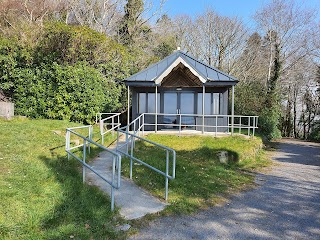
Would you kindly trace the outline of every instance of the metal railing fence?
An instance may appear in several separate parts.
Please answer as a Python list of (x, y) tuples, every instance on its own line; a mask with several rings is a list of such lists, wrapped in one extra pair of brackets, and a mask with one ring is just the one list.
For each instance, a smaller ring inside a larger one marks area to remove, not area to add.
[[(107, 183), (111, 186), (111, 210), (114, 211), (114, 190), (120, 188), (121, 170), (121, 156), (120, 154), (105, 147), (99, 144), (92, 140), (93, 126), (89, 125), (85, 126), (70, 128), (66, 128), (66, 151), (68, 155), (68, 160), (72, 156), (82, 164), (82, 170), (83, 182), (85, 182), (86, 169), (88, 169), (98, 176)], [(90, 154), (90, 143), (112, 154), (112, 172), (111, 179), (107, 179), (94, 169), (87, 163), (87, 147)], [(71, 134), (83, 140), (83, 143), (71, 147)], [(81, 134), (76, 132), (75, 130), (82, 129), (88, 128), (88, 137), (84, 136)], [(82, 146), (82, 158), (76, 155), (72, 150), (81, 149)]]
[[(133, 171), (133, 160), (156, 172), (164, 176), (165, 178), (165, 195), (164, 197), (167, 202), (168, 198), (168, 193), (169, 179), (171, 180), (175, 178), (176, 158), (176, 153), (173, 149), (141, 137), (139, 135), (141, 129), (142, 131), (143, 123), (143, 115), (140, 115), (127, 126), (123, 128), (117, 130), (118, 134), (117, 139), (117, 151), (126, 156), (130, 158), (130, 179), (132, 179)], [(153, 166), (152, 166), (141, 159), (137, 158), (134, 154), (135, 142), (138, 141), (145, 142), (151, 145), (156, 146), (164, 150), (166, 154), (165, 165), (165, 171), (162, 171)], [(125, 142), (121, 147), (119, 141), (121, 134), (125, 135)], [(133, 128), (137, 128), (135, 131), (131, 132), (129, 130), (132, 125)], [(170, 168), (172, 172), (170, 176)], [(129, 150), (130, 147), (130, 152)]]
[[(98, 116), (100, 116), (99, 118), (100, 132), (102, 144), (104, 144), (104, 135), (112, 131), (112, 137), (114, 134), (114, 130), (120, 127), (121, 125), (120, 121), (120, 117), (121, 113), (111, 113), (109, 114), (103, 113)], [(107, 115), (112, 115), (108, 117), (107, 118), (101, 119), (102, 114)]]
[[(140, 129), (144, 134), (145, 126), (153, 126), (156, 132), (159, 127), (177, 129), (181, 133), (182, 129), (193, 128), (199, 131), (206, 132), (214, 132), (216, 137), (218, 132), (225, 132), (234, 134), (236, 129), (240, 135), (244, 129), (246, 129), (248, 137), (251, 133), (254, 137), (255, 132), (258, 127), (258, 116), (227, 115), (211, 115), (189, 114), (185, 114), (149, 113), (142, 113), (129, 126), (131, 130), (136, 132), (140, 132)], [(153, 123), (146, 121), (147, 116), (149, 120), (153, 118), (157, 117), (157, 123)], [(139, 122), (135, 121), (139, 119)]]
[(97, 124), (100, 122), (104, 115), (105, 116), (110, 116), (118, 114), (121, 115), (121, 113), (96, 113), (95, 122)]

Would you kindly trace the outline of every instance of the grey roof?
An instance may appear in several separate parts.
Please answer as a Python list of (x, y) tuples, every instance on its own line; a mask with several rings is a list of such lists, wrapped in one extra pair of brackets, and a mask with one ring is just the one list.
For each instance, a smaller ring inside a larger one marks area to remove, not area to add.
[(204, 79), (205, 79), (206, 83), (215, 82), (222, 82), (226, 83), (230, 82), (231, 86), (232, 85), (239, 81), (235, 78), (221, 71), (198, 60), (179, 50), (173, 53), (162, 60), (131, 76), (125, 79), (126, 82), (129, 83), (137, 82), (154, 83), (157, 79), (163, 73), (180, 57), (195, 71)]

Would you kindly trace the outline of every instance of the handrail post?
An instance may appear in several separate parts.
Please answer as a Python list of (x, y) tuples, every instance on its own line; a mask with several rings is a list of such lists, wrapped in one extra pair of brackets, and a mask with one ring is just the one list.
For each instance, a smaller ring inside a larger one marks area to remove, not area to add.
[(179, 135), (181, 135), (181, 124), (182, 120), (181, 113), (179, 115)]
[(114, 137), (114, 115), (112, 118), (112, 137)]
[(138, 136), (140, 136), (140, 131), (141, 121), (139, 116), (138, 121)]
[(215, 130), (216, 128), (215, 133), (215, 137), (217, 137), (218, 123), (218, 115), (216, 115), (216, 120), (215, 127), (216, 125)]
[(133, 159), (132, 158), (133, 156), (134, 138), (132, 135), (131, 138), (133, 138), (131, 141), (131, 145), (130, 160), (130, 179), (132, 179), (132, 175), (133, 163)]
[[(86, 163), (86, 141), (84, 138), (83, 149), (83, 162)], [(84, 164), (82, 169), (83, 177), (83, 183), (85, 183), (85, 178), (86, 170), (85, 172), (85, 167)]]
[(248, 133), (247, 133), (249, 137), (250, 135), (250, 116), (248, 116)]
[(255, 134), (255, 117), (253, 117), (253, 137)]
[(169, 167), (169, 153), (167, 149), (166, 151), (166, 172), (165, 187), (165, 201), (167, 201), (168, 197), (168, 183)]
[(127, 125), (126, 130), (126, 150), (128, 151), (126, 151), (128, 154), (129, 148), (128, 150), (129, 144), (129, 125)]
[[(67, 128), (66, 133), (66, 150), (68, 150), (69, 151), (70, 147), (70, 132)], [(69, 152), (68, 153), (67, 151), (68, 160), (70, 160), (70, 156)]]
[[(94, 126), (90, 125), (89, 130), (89, 140), (92, 140), (93, 132), (93, 127)], [(91, 152), (91, 145), (89, 141), (88, 146), (89, 155)]]
[(144, 125), (145, 121), (144, 112), (142, 115), (142, 136), (144, 136)]
[(113, 160), (112, 171), (112, 177), (111, 192), (111, 211), (115, 210), (114, 209), (114, 184), (115, 168), (115, 156), (113, 156)]
[(103, 124), (103, 120), (102, 122), (100, 118), (100, 127), (101, 141), (103, 146), (104, 144), (104, 139)]
[(116, 147), (116, 151), (118, 151), (119, 147), (119, 141), (120, 133), (121, 132), (117, 131), (117, 140)]
[(241, 128), (242, 123), (241, 119), (242, 121), (242, 116), (240, 116), (239, 125), (239, 134), (241, 134)]

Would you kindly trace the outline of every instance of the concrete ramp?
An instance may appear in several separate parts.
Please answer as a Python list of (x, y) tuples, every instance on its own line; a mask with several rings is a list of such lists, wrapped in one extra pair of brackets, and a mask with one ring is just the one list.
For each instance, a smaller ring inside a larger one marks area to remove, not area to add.
[[(161, 211), (165, 208), (166, 204), (153, 196), (147, 192), (143, 189), (137, 186), (132, 180), (122, 177), (121, 178), (121, 186), (119, 190), (114, 190), (115, 196), (115, 202), (116, 206), (120, 208), (120, 213), (125, 219), (130, 220), (140, 218), (148, 214), (155, 213)], [(111, 179), (112, 173), (112, 156), (107, 152), (103, 152), (94, 160), (89, 164), (100, 174), (108, 179)], [(98, 187), (103, 191), (110, 195), (111, 191), (111, 186), (105, 182), (99, 177), (89, 170), (86, 170), (86, 180), (89, 184), (94, 185)], [(111, 146), (110, 149), (115, 150), (115, 146)]]

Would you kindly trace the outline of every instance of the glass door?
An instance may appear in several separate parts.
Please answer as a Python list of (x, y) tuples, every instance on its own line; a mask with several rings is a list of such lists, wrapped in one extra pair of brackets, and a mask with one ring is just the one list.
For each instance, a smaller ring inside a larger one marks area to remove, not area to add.
[[(194, 101), (194, 93), (180, 93), (180, 97), (179, 112), (181, 114), (194, 114), (194, 108), (195, 110)], [(193, 125), (195, 124), (195, 120), (194, 116), (181, 116), (181, 125)]]
[[(164, 106), (163, 111), (165, 114), (177, 114), (178, 112), (178, 93), (164, 93), (164, 98), (163, 102)], [(178, 123), (176, 115), (165, 115), (163, 120), (164, 124), (176, 124)], [(172, 128), (175, 126), (170, 126), (166, 125), (166, 128)]]
[[(174, 114), (172, 115), (165, 115), (163, 120), (164, 124), (176, 124), (180, 124), (180, 118), (182, 127), (189, 125), (194, 125), (195, 123), (195, 117), (193, 116), (181, 116), (181, 117), (177, 114), (194, 114), (194, 108), (195, 110), (194, 101), (194, 93), (180, 92), (166, 92), (168, 93), (164, 93), (164, 97), (163, 104), (164, 104), (163, 113), (168, 114)], [(176, 126), (169, 126), (167, 125), (166, 128), (173, 128)]]

